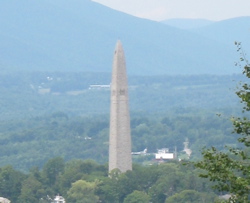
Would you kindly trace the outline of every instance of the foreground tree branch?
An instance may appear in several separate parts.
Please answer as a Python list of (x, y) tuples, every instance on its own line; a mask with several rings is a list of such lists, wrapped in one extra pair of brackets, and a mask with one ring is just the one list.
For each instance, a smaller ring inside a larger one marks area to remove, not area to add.
[[(225, 152), (218, 151), (215, 147), (209, 148), (211, 149), (204, 148), (202, 152), (203, 160), (196, 162), (195, 166), (204, 170), (204, 171), (200, 176), (204, 178), (208, 178), (210, 181), (215, 182), (213, 188), (218, 191), (231, 194), (231, 198), (226, 201), (232, 203), (241, 202), (245, 203), (250, 202), (250, 153), (250, 119), (249, 121), (248, 116), (250, 109), (250, 84), (247, 82), (242, 82), (236, 92), (237, 95), (240, 99), (242, 104), (244, 105), (243, 110), (243, 117), (233, 117), (231, 118), (234, 129), (233, 133), (238, 134), (239, 136), (238, 140), (240, 148), (232, 147), (226, 147)], [(243, 67), (243, 75), (248, 79), (250, 79), (250, 66), (245, 53), (242, 48), (241, 43), (235, 42), (238, 49), (237, 50), (240, 54), (240, 62), (236, 63), (236, 66)]]

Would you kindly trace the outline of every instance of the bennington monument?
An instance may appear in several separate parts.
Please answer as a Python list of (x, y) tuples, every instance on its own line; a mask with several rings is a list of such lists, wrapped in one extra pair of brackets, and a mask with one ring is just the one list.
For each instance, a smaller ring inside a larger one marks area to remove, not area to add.
[(115, 50), (114, 55), (112, 72), (111, 93), (110, 125), (109, 150), (109, 171), (112, 171), (114, 169), (118, 169), (122, 172), (126, 172), (128, 170), (132, 170), (131, 144), (130, 123), (129, 104), (128, 91), (128, 87), (126, 69), (126, 65), (124, 53), (121, 42), (118, 40)]

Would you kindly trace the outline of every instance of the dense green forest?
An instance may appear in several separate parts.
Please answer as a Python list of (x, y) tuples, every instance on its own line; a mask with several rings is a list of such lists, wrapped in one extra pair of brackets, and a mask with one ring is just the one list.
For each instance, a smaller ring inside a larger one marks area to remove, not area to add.
[(133, 170), (122, 174), (115, 170), (108, 176), (107, 171), (107, 165), (102, 165), (90, 160), (72, 160), (66, 163), (61, 157), (56, 157), (47, 161), (41, 170), (36, 167), (31, 168), (30, 172), (25, 174), (13, 169), (10, 165), (0, 168), (0, 183), (1, 195), (8, 198), (14, 203), (32, 203), (36, 202), (43, 203), (50, 203), (49, 197), (52, 198), (57, 194), (62, 195), (69, 202), (81, 203), (86, 202), (92, 203), (99, 202), (109, 203), (113, 202), (120, 203), (136, 203), (140, 202), (144, 203), (148, 202), (157, 203), (183, 203), (188, 201), (193, 203), (208, 202), (206, 203), (214, 202), (220, 194), (215, 193), (210, 189), (211, 184), (207, 181), (198, 177), (199, 171), (189, 165), (185, 165), (181, 162), (171, 162), (158, 165), (144, 166), (133, 164)]
[[(65, 113), (70, 116), (81, 116), (106, 113), (109, 114), (109, 99), (110, 95), (108, 89), (89, 89), (90, 85), (110, 85), (111, 74), (109, 73), (58, 72), (4, 72), (0, 74), (0, 90), (1, 94), (0, 103), (0, 116), (1, 120), (21, 118), (28, 118), (52, 113), (60, 111)], [(192, 108), (213, 111), (220, 109), (234, 110), (238, 105), (238, 100), (234, 93), (236, 82), (242, 80), (242, 75), (219, 76), (207, 75), (194, 75), (192, 76), (129, 76), (129, 85), (130, 107), (131, 112), (155, 113), (164, 112), (174, 109), (181, 111)]]
[[(49, 116), (18, 120), (4, 121), (0, 123), (1, 134), (0, 139), (1, 150), (0, 155), (0, 162), (2, 166), (8, 164), (20, 170), (26, 171), (33, 166), (41, 167), (50, 157), (61, 156), (67, 160), (76, 159), (92, 159), (105, 164), (108, 160), (108, 145), (109, 123), (108, 115), (98, 115), (83, 117), (70, 117), (64, 113), (58, 112)], [(183, 142), (188, 138), (192, 152), (191, 159), (197, 159), (200, 155), (200, 151), (203, 146), (214, 146), (221, 148), (226, 144), (231, 144), (235, 143), (236, 137), (231, 134), (231, 130), (230, 120), (219, 118), (215, 115), (204, 115), (201, 113), (194, 115), (190, 112), (187, 114), (176, 113), (176, 116), (166, 115), (162, 116), (156, 115), (143, 116), (134, 114), (131, 120), (132, 147), (133, 151), (141, 151), (147, 147), (149, 153), (156, 153), (157, 149), (164, 148), (169, 148), (173, 153), (175, 146), (181, 158), (183, 147)], [(135, 157), (135, 162), (142, 162), (153, 161), (154, 156)]]
[[(92, 159), (104, 164), (108, 159), (109, 106), (109, 88), (90, 88), (91, 85), (110, 85), (110, 73), (80, 73), (40, 72), (17, 72), (13, 73), (1, 73), (0, 78), (1, 84), (0, 113), (1, 117), (0, 130), (0, 167), (10, 163), (14, 168), (23, 171), (28, 171), (33, 165), (41, 168), (46, 161), (52, 157), (61, 156), (67, 161), (73, 159)], [(190, 142), (189, 146), (192, 151), (191, 160), (198, 159), (203, 146), (215, 146), (221, 149), (225, 144), (234, 145), (237, 136), (231, 135), (230, 115), (235, 113), (240, 107), (239, 103), (233, 93), (236, 81), (243, 80), (240, 75), (223, 76), (199, 75), (195, 76), (129, 76), (132, 138), (133, 144), (132, 151), (140, 151), (147, 148), (149, 153), (156, 153), (157, 149), (168, 148), (173, 152), (176, 146), (179, 157), (183, 157), (183, 143), (187, 138)], [(133, 161), (144, 163), (154, 160), (154, 156), (147, 157), (135, 157)], [(223, 115), (218, 118), (217, 113)]]
[[(99, 199), (103, 202), (131, 202), (130, 199), (144, 198), (153, 202), (176, 202), (181, 202), (180, 198), (188, 199), (192, 197), (197, 198), (191, 202), (198, 201), (211, 202), (217, 196), (209, 190), (209, 184), (198, 178), (198, 172), (190, 166), (184, 166), (179, 162), (172, 162), (157, 166), (154, 155), (159, 148), (168, 148), (172, 152), (177, 148), (177, 158), (184, 160), (188, 158), (183, 151), (183, 142), (188, 139), (190, 148), (192, 152), (190, 160), (198, 160), (201, 155), (201, 149), (205, 146), (213, 146), (222, 150), (225, 145), (236, 147), (237, 135), (231, 133), (232, 129), (230, 116), (239, 114), (241, 106), (234, 93), (237, 81), (245, 81), (240, 75), (220, 76), (204, 75), (182, 76), (129, 76), (129, 89), (131, 117), (132, 150), (136, 152), (147, 148), (150, 155), (133, 157), (133, 162), (139, 164), (134, 166), (134, 170), (118, 177), (114, 172), (112, 182), (107, 173), (109, 121), (109, 99), (110, 93), (108, 88), (94, 88), (90, 85), (110, 85), (110, 73), (91, 73), (29, 72), (11, 73), (7, 72), (0, 75), (0, 90), (1, 94), (0, 103), (0, 168), (0, 195), (8, 198), (15, 202), (37, 202), (48, 195), (52, 196), (59, 193), (66, 197), (71, 203), (75, 201), (74, 186), (82, 188), (90, 187), (94, 195), (89, 198)], [(132, 182), (141, 175), (154, 180), (148, 180), (144, 177), (138, 178), (138, 183)], [(91, 159), (95, 161), (82, 161)], [(166, 177), (166, 173), (172, 174)]]

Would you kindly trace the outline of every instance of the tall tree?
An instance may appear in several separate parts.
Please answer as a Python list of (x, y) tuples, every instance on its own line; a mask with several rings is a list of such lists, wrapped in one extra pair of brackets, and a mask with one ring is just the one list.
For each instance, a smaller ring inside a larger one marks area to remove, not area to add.
[[(225, 152), (220, 151), (213, 147), (209, 149), (205, 149), (202, 153), (203, 157), (203, 160), (195, 163), (195, 166), (205, 170), (205, 172), (199, 176), (206, 178), (209, 178), (209, 180), (214, 182), (214, 188), (219, 191), (231, 194), (231, 196), (228, 202), (250, 202), (249, 198), (250, 190), (250, 153), (250, 121), (249, 117), (250, 105), (250, 85), (247, 81), (245, 82), (241, 82), (236, 92), (241, 101), (244, 105), (243, 110), (243, 117), (233, 117), (232, 121), (234, 128), (234, 133), (238, 134), (239, 136), (238, 140), (240, 148), (232, 147), (227, 147)], [(246, 58), (243, 50), (241, 44), (236, 42), (239, 51), (241, 56), (240, 59), (241, 63), (235, 64), (241, 66), (242, 62), (244, 63), (243, 71), (243, 75), (248, 79), (250, 78), (250, 65)]]
[(18, 202), (23, 203), (29, 203), (38, 202), (40, 198), (46, 196), (45, 190), (43, 188), (42, 183), (41, 183), (33, 176), (29, 176), (27, 179), (22, 182), (22, 185), (21, 194), (19, 198)]
[(164, 202), (167, 203), (177, 203), (175, 202), (182, 203), (208, 203), (213, 202), (215, 201), (215, 197), (214, 194), (204, 193), (199, 192), (194, 190), (184, 190), (179, 193), (177, 193), (170, 197)]
[(64, 162), (63, 158), (59, 157), (58, 157), (51, 159), (44, 165), (42, 173), (48, 184), (50, 186), (54, 185), (58, 177), (62, 172), (63, 174), (64, 168)]
[(24, 174), (13, 169), (12, 166), (6, 166), (2, 168), (0, 168), (0, 196), (7, 198), (14, 202), (16, 202), (18, 197), (19, 196), (21, 192), (22, 182), (26, 177)]
[(72, 186), (68, 192), (68, 199), (70, 202), (81, 203), (93, 203), (98, 202), (99, 198), (94, 193), (97, 186), (98, 182), (88, 182), (84, 180), (79, 180), (72, 184)]
[(124, 199), (124, 203), (146, 203), (150, 202), (150, 197), (145, 193), (144, 192), (135, 190)]

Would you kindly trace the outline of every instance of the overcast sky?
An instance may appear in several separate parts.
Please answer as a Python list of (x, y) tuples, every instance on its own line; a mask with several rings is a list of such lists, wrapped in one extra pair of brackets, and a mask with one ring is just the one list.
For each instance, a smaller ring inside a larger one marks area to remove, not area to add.
[(221, 20), (235, 17), (244, 16), (250, 16), (250, 0), (92, 0), (117, 10), (125, 12), (138, 17), (146, 18), (154, 20), (161, 20), (175, 18), (199, 18), (211, 20)]

